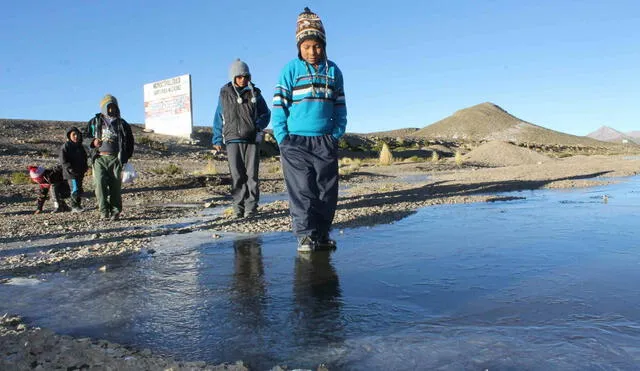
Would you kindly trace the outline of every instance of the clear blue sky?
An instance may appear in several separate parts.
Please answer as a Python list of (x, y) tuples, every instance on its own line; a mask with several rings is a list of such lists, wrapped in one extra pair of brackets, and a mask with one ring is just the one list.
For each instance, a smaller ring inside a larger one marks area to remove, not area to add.
[(640, 1), (487, 0), (415, 1), (204, 1), (41, 1), (7, 1), (0, 16), (0, 118), (86, 121), (97, 111), (100, 98), (108, 91), (118, 98), (124, 118), (133, 123), (144, 122), (143, 84), (183, 74), (192, 74), (194, 125), (211, 125), (220, 86), (226, 82), (230, 63), (238, 56), (249, 64), (255, 84), (262, 89), (269, 103), (281, 67), (295, 56), (295, 21), (305, 5), (321, 16), (327, 32), (327, 55), (343, 70), (349, 115), (347, 131), (361, 133), (409, 127), (424, 127), (461, 109), (490, 100), (520, 118), (548, 128), (583, 136), (605, 124), (621, 131), (640, 130)]

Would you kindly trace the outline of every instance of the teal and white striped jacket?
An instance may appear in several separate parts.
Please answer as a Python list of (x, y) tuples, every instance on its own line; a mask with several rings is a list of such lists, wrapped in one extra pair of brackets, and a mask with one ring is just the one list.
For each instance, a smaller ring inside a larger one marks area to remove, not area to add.
[(271, 122), (275, 138), (279, 144), (289, 134), (304, 136), (319, 136), (331, 134), (338, 140), (345, 132), (347, 121), (347, 114), (342, 73), (335, 63), (329, 60), (321, 64), (316, 72), (311, 65), (301, 59), (297, 58), (287, 64), (281, 72), (274, 94)]

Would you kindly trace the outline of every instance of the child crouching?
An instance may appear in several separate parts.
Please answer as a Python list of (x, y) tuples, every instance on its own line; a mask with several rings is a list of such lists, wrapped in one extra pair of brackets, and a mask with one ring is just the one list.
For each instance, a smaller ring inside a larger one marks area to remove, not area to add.
[(28, 168), (30, 177), (35, 183), (39, 184), (36, 209), (35, 214), (42, 213), (44, 204), (49, 194), (49, 188), (53, 189), (51, 196), (54, 208), (52, 212), (55, 213), (63, 212), (72, 210), (65, 203), (64, 198), (68, 198), (70, 195), (70, 188), (63, 178), (62, 166), (57, 165), (52, 168), (46, 169), (41, 166), (29, 166)]

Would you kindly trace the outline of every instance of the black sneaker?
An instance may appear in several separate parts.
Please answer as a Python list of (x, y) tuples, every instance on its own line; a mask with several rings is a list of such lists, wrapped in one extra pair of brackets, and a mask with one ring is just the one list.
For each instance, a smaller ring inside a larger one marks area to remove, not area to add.
[(317, 248), (323, 250), (335, 250), (337, 246), (336, 241), (330, 238), (329, 233), (321, 233), (317, 239)]
[(327, 237), (324, 238), (317, 241), (317, 247), (318, 249), (327, 250), (335, 250), (337, 247), (336, 241)]
[(309, 236), (305, 236), (300, 238), (299, 237), (297, 251), (301, 253), (309, 253), (314, 251), (316, 247), (316, 244), (314, 240)]

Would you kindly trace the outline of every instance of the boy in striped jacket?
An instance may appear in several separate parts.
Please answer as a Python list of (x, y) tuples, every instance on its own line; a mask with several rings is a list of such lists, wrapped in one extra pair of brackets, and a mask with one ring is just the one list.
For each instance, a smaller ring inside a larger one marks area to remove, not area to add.
[(273, 99), (272, 120), (273, 131), (280, 148), (282, 165), (289, 198), (289, 204), (293, 231), (298, 240), (298, 251), (303, 253), (321, 249), (335, 249), (335, 242), (329, 236), (337, 204), (338, 190), (338, 141), (345, 133), (347, 117), (342, 73), (335, 63), (327, 59), (325, 31), (321, 19), (306, 7), (304, 11), (298, 16), (296, 38), (299, 57), (291, 61), (282, 69)]

